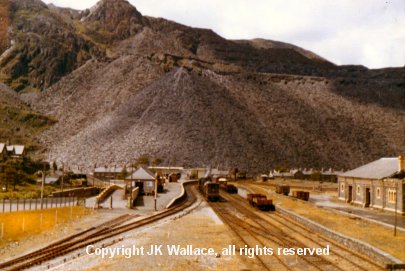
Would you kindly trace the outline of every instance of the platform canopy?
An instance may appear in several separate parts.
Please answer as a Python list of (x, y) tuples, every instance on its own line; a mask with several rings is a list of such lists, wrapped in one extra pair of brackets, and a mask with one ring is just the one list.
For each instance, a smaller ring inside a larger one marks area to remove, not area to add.
[(154, 174), (149, 170), (147, 168), (141, 167), (138, 169), (125, 179), (128, 180), (154, 180), (155, 178)]

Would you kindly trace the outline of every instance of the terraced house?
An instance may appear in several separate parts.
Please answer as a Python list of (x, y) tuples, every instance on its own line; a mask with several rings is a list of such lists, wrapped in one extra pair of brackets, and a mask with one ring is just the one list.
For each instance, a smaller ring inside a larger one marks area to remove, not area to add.
[(405, 188), (404, 155), (397, 158), (382, 158), (360, 167), (346, 172), (338, 176), (338, 196), (341, 200), (366, 207), (392, 211), (396, 211), (405, 216)]
[(4, 143), (0, 143), (0, 161), (3, 161), (7, 159), (7, 158), (18, 159), (22, 159), (25, 155), (25, 146), (21, 145), (8, 145)]

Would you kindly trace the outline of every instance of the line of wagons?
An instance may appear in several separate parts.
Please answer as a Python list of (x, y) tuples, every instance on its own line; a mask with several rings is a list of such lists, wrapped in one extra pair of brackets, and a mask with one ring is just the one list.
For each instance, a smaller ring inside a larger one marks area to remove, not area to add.
[(219, 201), (220, 198), (219, 193), (219, 189), (221, 189), (231, 194), (236, 194), (238, 191), (237, 187), (233, 185), (228, 183), (226, 178), (219, 178), (205, 177), (199, 179), (198, 184), (200, 192), (202, 193), (207, 201)]
[[(302, 200), (307, 201), (309, 200), (310, 193), (306, 191), (292, 191), (292, 197)], [(284, 196), (288, 196), (290, 192), (290, 186), (282, 184), (278, 184), (277, 186), (276, 184), (276, 193), (286, 195)]]
[[(237, 187), (233, 185), (228, 183), (226, 178), (216, 178), (206, 177), (204, 178), (200, 178), (198, 182), (200, 192), (202, 193), (207, 201), (219, 201), (220, 197), (219, 194), (219, 190), (221, 189), (231, 194), (236, 194), (238, 191)], [(268, 210), (274, 211), (275, 207), (271, 199), (267, 199), (266, 195), (258, 194), (248, 194), (247, 197), (248, 202), (253, 206), (261, 210), (266, 211), (270, 211)]]

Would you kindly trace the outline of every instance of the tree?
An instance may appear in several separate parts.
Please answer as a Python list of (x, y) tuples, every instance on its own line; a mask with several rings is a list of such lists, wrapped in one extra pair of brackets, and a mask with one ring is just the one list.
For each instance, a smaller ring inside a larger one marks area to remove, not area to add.
[(1, 185), (0, 189), (1, 189), (6, 186), (7, 176), (5, 170), (5, 168), (6, 166), (4, 162), (2, 163), (0, 163), (0, 181)]
[(146, 155), (143, 155), (139, 156), (136, 160), (136, 164), (139, 165), (149, 165), (150, 161), (148, 156)]
[(54, 172), (57, 171), (57, 166), (55, 162), (56, 161), (53, 161), (51, 167)]
[(152, 163), (153, 166), (157, 166), (161, 164), (162, 163), (162, 159), (158, 158), (155, 158)]
[(21, 170), (16, 170), (15, 175), (14, 173), (13, 184), (13, 189), (15, 192), (16, 188), (16, 185), (22, 184), (26, 178), (26, 174)]
[(276, 170), (280, 172), (288, 172), (289, 170), (289, 163), (286, 161), (280, 165), (276, 166), (275, 169)]
[(125, 179), (128, 175), (128, 174), (125, 164), (123, 168), (121, 171), (117, 176), (117, 178), (121, 180)]
[[(8, 191), (8, 185), (12, 182), (14, 182), (14, 180), (16, 177), (17, 172), (16, 168), (11, 165), (7, 165), (5, 172), (6, 177), (5, 188), (6, 186), (6, 191)], [(14, 185), (14, 189), (15, 191), (15, 187)]]
[(316, 171), (312, 173), (310, 177), (311, 180), (316, 181), (321, 181), (322, 176), (320, 172), (318, 171)]

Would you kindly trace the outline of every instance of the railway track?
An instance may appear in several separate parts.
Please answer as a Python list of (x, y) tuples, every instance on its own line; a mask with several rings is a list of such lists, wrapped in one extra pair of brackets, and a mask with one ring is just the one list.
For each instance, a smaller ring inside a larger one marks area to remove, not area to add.
[[(324, 247), (329, 244), (331, 248), (329, 256), (322, 256), (318, 255), (310, 256), (294, 256), (295, 260), (290, 257), (280, 257), (279, 260), (284, 262), (286, 266), (274, 269), (278, 270), (318, 270), (385, 270), (384, 268), (369, 259), (363, 255), (348, 249), (336, 242), (313, 232), (307, 229), (298, 223), (279, 212), (266, 213), (260, 212), (248, 205), (246, 201), (242, 201), (240, 196), (221, 193), (222, 197), (228, 201), (228, 208), (219, 207), (216, 203), (211, 205), (214, 209), (234, 231), (239, 231), (249, 235), (256, 239), (256, 244), (262, 246), (266, 245), (276, 249), (279, 247), (296, 248), (311, 247)], [(264, 256), (268, 258), (273, 256)]]
[[(245, 227), (240, 223), (231, 215), (230, 216), (226, 208), (221, 207), (221, 203), (212, 203), (210, 204), (215, 211), (227, 224), (239, 238), (243, 243), (247, 245), (248, 248), (253, 248), (258, 243), (264, 246), (264, 243), (260, 241), (256, 234), (252, 234), (252, 232), (249, 228)], [(270, 257), (260, 255), (255, 257), (264, 270), (292, 270), (275, 254), (276, 261), (272, 261), (272, 258)]]
[(74, 252), (87, 246), (93, 244), (112, 238), (118, 235), (135, 229), (157, 221), (172, 215), (185, 209), (191, 206), (196, 200), (191, 183), (185, 186), (187, 194), (186, 200), (180, 204), (174, 207), (159, 213), (133, 222), (128, 222), (135, 217), (129, 214), (121, 216), (96, 227), (92, 227), (76, 234), (69, 236), (47, 246), (35, 251), (11, 260), (1, 263), (0, 264), (0, 270), (15, 271), (24, 269), (47, 262), (61, 256)]

